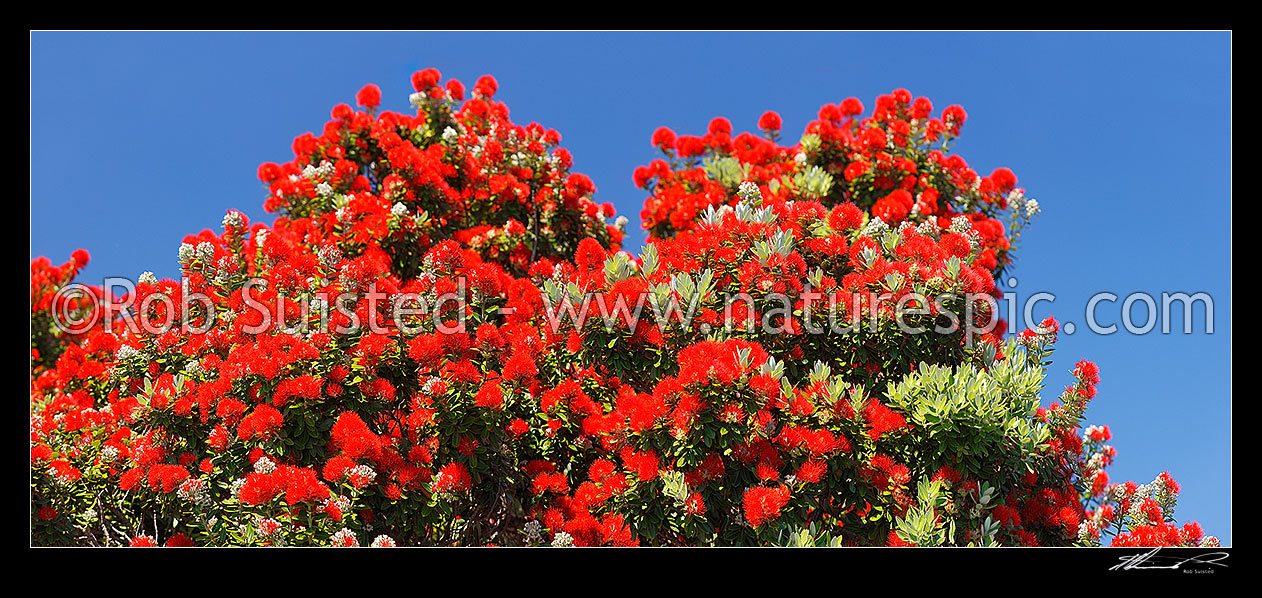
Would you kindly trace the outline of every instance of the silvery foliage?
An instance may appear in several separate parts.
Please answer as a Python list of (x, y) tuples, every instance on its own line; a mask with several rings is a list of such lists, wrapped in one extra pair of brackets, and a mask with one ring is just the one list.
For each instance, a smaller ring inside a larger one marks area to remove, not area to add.
[(1039, 394), (1046, 374), (1039, 364), (1018, 356), (1019, 348), (1011, 339), (1003, 350), (1010, 358), (992, 362), (986, 371), (967, 363), (956, 368), (924, 364), (887, 390), (887, 404), (905, 415), (909, 423), (923, 430), (927, 439), (935, 439), (951, 446), (961, 456), (991, 456), (1019, 451), (1012, 457), (1032, 457), (1050, 438), (1051, 432), (1043, 423), (1035, 423), (1035, 415), (1040, 404)]

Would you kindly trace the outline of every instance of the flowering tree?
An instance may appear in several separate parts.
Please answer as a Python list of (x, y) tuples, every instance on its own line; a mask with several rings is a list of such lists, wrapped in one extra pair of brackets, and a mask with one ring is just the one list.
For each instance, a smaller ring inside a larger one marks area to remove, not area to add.
[[(1195, 524), (1173, 524), (1178, 485), (1165, 473), (1149, 485), (1110, 484), (1105, 469), (1115, 456), (1107, 427), (1081, 427), (1100, 376), (1093, 363), (1082, 361), (1056, 403), (1044, 409), (1039, 400), (1058, 326), (1052, 318), (1007, 340), (995, 309), (995, 277), (1010, 265), (1015, 241), (1038, 209), (1006, 168), (981, 177), (949, 149), (966, 119), (958, 105), (941, 112), (902, 89), (879, 98), (870, 117), (856, 98), (823, 108), (796, 145), (780, 146), (780, 117), (770, 111), (758, 121), (763, 134), (733, 134), (730, 122), (716, 118), (702, 137), (658, 129), (652, 140), (665, 156), (635, 170), (635, 182), (651, 193), (641, 217), (651, 239), (636, 258), (619, 250), (626, 220), (593, 200), (593, 181), (575, 172), (555, 130), (511, 123), (493, 77), (480, 78), (466, 99), (464, 86), (430, 68), (413, 75), (415, 114), (378, 111), (381, 91), (371, 84), (357, 94), (358, 109), (339, 104), (321, 134), (297, 137), (292, 162), (261, 165), (272, 226), (229, 210), (221, 231), (188, 236), (178, 252), (184, 283), (144, 275), (125, 296), (59, 294), (88, 260), (84, 251), (58, 269), (42, 258), (32, 262), (31, 469), (33, 543), (127, 545), (924, 545), (1174, 545), (1217, 544)], [(68, 313), (95, 324), (65, 333), (52, 325)]]

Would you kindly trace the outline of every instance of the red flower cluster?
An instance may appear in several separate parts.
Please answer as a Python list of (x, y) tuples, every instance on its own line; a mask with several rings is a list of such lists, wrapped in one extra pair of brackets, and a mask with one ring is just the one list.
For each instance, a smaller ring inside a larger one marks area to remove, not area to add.
[(63, 322), (90, 321), (95, 317), (99, 317), (99, 302), (102, 297), (101, 288), (93, 286), (87, 287), (89, 295), (69, 294), (58, 295), (58, 291), (73, 281), (81, 269), (89, 263), (90, 257), (86, 250), (78, 249), (72, 253), (71, 259), (60, 266), (55, 266), (44, 256), (31, 261), (31, 360), (44, 367), (50, 366), (65, 347), (85, 331), (86, 327), (72, 327), (69, 331), (53, 327), (52, 314), (59, 314)]
[[(624, 232), (605, 221), (613, 216), (613, 206), (593, 203), (594, 184), (585, 175), (568, 172), (573, 158), (558, 145), (561, 135), (534, 122), (524, 127), (510, 122), (506, 105), (493, 100), (497, 85), (492, 77), (482, 77), (474, 88), (473, 97), (464, 102), (464, 86), (454, 79), (443, 88), (438, 70), (428, 68), (413, 75), (415, 114), (361, 112), (339, 104), (320, 135), (306, 134), (294, 140), (295, 160), (281, 166), (270, 162), (259, 167), (259, 178), (269, 185), (271, 194), (264, 206), (287, 216), (276, 225), (362, 254), (384, 253), (392, 262), (395, 275), (409, 279), (419, 272), (424, 251), (442, 239), (453, 239), (515, 273), (522, 273), (535, 258), (570, 256), (581, 239), (591, 238), (616, 248)], [(380, 89), (370, 84), (358, 93), (357, 103), (371, 110), (380, 103)]]
[[(704, 136), (677, 135), (668, 128), (657, 129), (651, 141), (666, 157), (635, 169), (634, 183), (652, 191), (641, 215), (646, 229), (659, 238), (695, 228), (708, 208), (736, 205), (735, 186), (744, 181), (756, 182), (769, 206), (808, 199), (829, 207), (848, 202), (893, 226), (905, 221), (916, 223), (932, 221), (946, 228), (955, 216), (967, 216), (980, 240), (979, 264), (997, 274), (1010, 262), (1011, 241), (1038, 208), (1030, 209), (1012, 171), (1003, 167), (981, 177), (961, 156), (948, 154), (947, 145), (958, 136), (965, 119), (963, 109), (953, 105), (934, 118), (932, 103), (901, 89), (877, 98), (873, 114), (863, 119), (863, 104), (854, 98), (820, 108), (819, 119), (809, 123), (798, 145), (784, 146), (775, 142), (782, 122), (778, 114), (769, 111), (758, 120), (766, 138), (745, 132), (733, 137), (731, 123), (722, 118), (715, 119)], [(999, 218), (1012, 207), (1010, 231)]]
[(789, 501), (790, 495), (789, 489), (783, 485), (775, 488), (761, 487), (753, 487), (746, 490), (743, 495), (744, 513), (750, 526), (757, 528), (780, 517), (781, 511)]

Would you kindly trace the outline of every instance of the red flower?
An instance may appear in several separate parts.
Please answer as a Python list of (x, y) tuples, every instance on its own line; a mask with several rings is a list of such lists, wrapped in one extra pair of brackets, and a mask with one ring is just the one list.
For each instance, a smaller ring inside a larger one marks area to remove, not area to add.
[(460, 81), (452, 79), (446, 85), (447, 92), (455, 101), (461, 101), (464, 99), (465, 89), (463, 84)]
[(423, 92), (437, 85), (442, 76), (437, 69), (432, 68), (428, 68), (423, 70), (414, 72), (411, 79), (414, 89), (419, 92)]
[(816, 460), (809, 460), (800, 465), (795, 475), (798, 479), (811, 483), (818, 483), (823, 477), (827, 473), (828, 467), (825, 462)]
[(474, 402), (478, 406), (497, 410), (503, 408), (504, 400), (503, 392), (499, 384), (494, 382), (484, 384), (475, 397)]
[(789, 490), (786, 486), (782, 485), (777, 487), (752, 487), (746, 490), (743, 495), (743, 507), (746, 520), (751, 527), (758, 528), (770, 521), (776, 520), (780, 516), (782, 508), (788, 503), (790, 496)]
[(381, 96), (381, 90), (376, 84), (367, 84), (356, 95), (356, 101), (358, 105), (371, 109), (376, 107), (380, 104)]
[(1005, 194), (1013, 190), (1017, 182), (1015, 174), (1009, 168), (998, 168), (991, 174), (990, 178), (998, 192)]
[(694, 516), (703, 516), (706, 512), (706, 506), (703, 498), (700, 493), (694, 492), (687, 498), (685, 505), (685, 512)]
[(494, 96), (498, 88), (498, 84), (495, 78), (490, 75), (484, 75), (477, 80), (474, 89), (474, 97), (481, 96), (489, 98)]
[(864, 418), (869, 429), (868, 434), (872, 440), (877, 440), (885, 433), (898, 431), (906, 427), (906, 422), (902, 415), (890, 409), (878, 400), (872, 399), (863, 411)]
[(182, 532), (178, 532), (169, 538), (164, 545), (166, 547), (194, 547), (197, 545)]
[(238, 439), (245, 440), (270, 436), (283, 425), (284, 419), (281, 413), (270, 405), (264, 404), (256, 407), (251, 413), (241, 420), (238, 430)]
[(1074, 376), (1082, 381), (1086, 384), (1093, 386), (1099, 384), (1100, 379), (1098, 366), (1091, 361), (1083, 360), (1077, 363), (1074, 370)]
[(663, 150), (669, 150), (674, 149), (677, 137), (674, 131), (666, 127), (660, 127), (653, 132), (651, 144)]
[(710, 123), (708, 129), (709, 133), (713, 135), (730, 134), (732, 131), (732, 127), (731, 123), (728, 119), (721, 117), (715, 117)]
[(699, 137), (690, 135), (684, 135), (677, 138), (676, 143), (676, 148), (680, 156), (685, 158), (698, 156), (706, 152), (706, 145), (703, 139)]
[(942, 117), (952, 132), (958, 134), (959, 129), (964, 123), (968, 115), (961, 106), (953, 105), (944, 109)]
[(332, 442), (348, 456), (353, 459), (372, 454), (380, 448), (380, 439), (370, 431), (360, 417), (355, 412), (343, 412), (334, 424), (332, 430)]
[(461, 463), (451, 463), (440, 470), (433, 478), (432, 489), (434, 493), (459, 493), (467, 491), (471, 488), (472, 482), (468, 469)]
[(628, 447), (622, 451), (622, 457), (624, 464), (628, 470), (635, 474), (642, 482), (646, 482), (656, 478), (659, 472), (659, 466), (657, 456), (653, 451), (636, 452)]
[(519, 437), (525, 434), (529, 429), (528, 423), (524, 420), (519, 418), (515, 418), (507, 425), (506, 429), (515, 437)]
[(782, 125), (782, 120), (779, 114), (773, 111), (767, 111), (759, 118), (758, 125), (760, 129), (771, 131), (777, 131), (781, 129)]

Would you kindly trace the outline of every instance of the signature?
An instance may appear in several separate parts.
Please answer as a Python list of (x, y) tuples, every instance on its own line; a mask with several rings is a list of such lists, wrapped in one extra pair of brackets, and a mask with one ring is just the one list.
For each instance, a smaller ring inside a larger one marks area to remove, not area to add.
[(1207, 565), (1227, 567), (1223, 562), (1229, 555), (1225, 552), (1212, 552), (1184, 558), (1177, 556), (1161, 556), (1157, 555), (1163, 548), (1157, 547), (1146, 553), (1123, 556), (1119, 558), (1120, 562), (1109, 569), (1110, 571), (1119, 570), (1178, 570), (1187, 565)]

